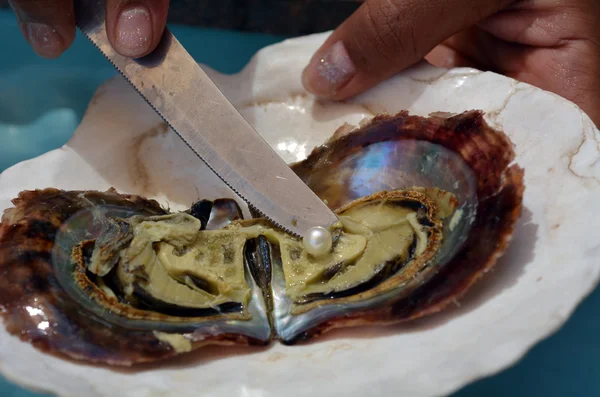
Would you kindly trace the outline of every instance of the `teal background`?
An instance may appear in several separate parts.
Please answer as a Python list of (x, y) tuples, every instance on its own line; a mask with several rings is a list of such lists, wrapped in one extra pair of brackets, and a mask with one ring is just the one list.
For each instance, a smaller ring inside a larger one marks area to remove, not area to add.
[[(36, 156), (61, 146), (70, 138), (98, 85), (116, 73), (101, 55), (82, 37), (78, 36), (72, 48), (58, 60), (50, 61), (37, 58), (22, 37), (12, 14), (6, 11), (0, 11), (0, 35), (2, 46), (0, 50), (0, 171), (16, 163)], [(452, 397), (557, 396), (600, 396), (600, 321), (596, 311), (600, 306), (600, 290), (598, 289), (582, 303), (567, 323), (559, 332), (535, 346), (519, 363), (498, 375), (481, 380), (455, 393)], [(174, 26), (170, 28), (197, 60), (225, 73), (234, 73), (240, 70), (261, 47), (280, 41), (282, 37)], [(0, 377), (0, 397), (37, 397), (46, 396), (19, 388)]]

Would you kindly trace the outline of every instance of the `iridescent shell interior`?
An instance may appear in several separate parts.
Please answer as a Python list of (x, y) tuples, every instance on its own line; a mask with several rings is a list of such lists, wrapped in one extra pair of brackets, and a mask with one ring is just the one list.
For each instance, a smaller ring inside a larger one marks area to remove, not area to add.
[[(392, 324), (437, 312), (465, 293), (478, 278), (494, 265), (508, 245), (521, 210), (523, 190), (523, 171), (511, 162), (515, 159), (511, 143), (503, 132), (491, 129), (484, 121), (482, 112), (472, 111), (457, 115), (410, 116), (407, 112), (378, 116), (356, 129), (341, 128), (323, 145), (314, 149), (307, 159), (291, 167), (340, 217), (365, 204), (414, 207), (420, 223), (418, 227), (428, 236), (426, 248), (414, 254), (414, 246), (402, 261), (390, 261), (374, 267), (373, 273), (352, 287), (292, 297), (281, 244), (296, 244), (262, 219), (241, 220), (241, 211), (232, 199), (193, 202), (186, 214), (200, 221), (202, 230), (236, 234), (236, 229), (265, 231), (246, 239), (236, 252), (251, 296), (241, 305), (218, 305), (205, 310), (185, 311), (156, 306), (132, 304), (121, 296), (107, 294), (86, 267), (91, 255), (85, 244), (110, 239), (110, 219), (131, 219), (132, 214), (150, 217), (171, 214), (154, 201), (115, 192), (81, 192), (50, 189), (22, 192), (3, 216), (0, 231), (0, 303), (6, 329), (42, 350), (82, 360), (123, 366), (160, 360), (210, 344), (266, 344), (276, 339), (287, 345), (316, 336), (334, 328), (373, 324)], [(345, 264), (343, 271), (337, 263), (324, 282), (353, 266)], [(115, 262), (122, 251), (117, 238), (115, 250), (107, 253)], [(453, 210), (448, 216), (436, 216), (444, 202)]]

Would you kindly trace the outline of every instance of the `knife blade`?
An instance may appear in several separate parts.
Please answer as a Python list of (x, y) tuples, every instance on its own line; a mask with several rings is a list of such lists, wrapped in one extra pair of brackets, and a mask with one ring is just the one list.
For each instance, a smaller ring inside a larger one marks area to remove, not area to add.
[(105, 27), (106, 0), (75, 0), (74, 5), (77, 26), (84, 34), (179, 136), (200, 159), (252, 208), (286, 231), (303, 238), (309, 229), (319, 226), (329, 229), (338, 219), (322, 200), (295, 174), (283, 160), (253, 128), (226, 98), (175, 37), (166, 28), (159, 46), (150, 55), (137, 59), (126, 58), (115, 52), (109, 42)]

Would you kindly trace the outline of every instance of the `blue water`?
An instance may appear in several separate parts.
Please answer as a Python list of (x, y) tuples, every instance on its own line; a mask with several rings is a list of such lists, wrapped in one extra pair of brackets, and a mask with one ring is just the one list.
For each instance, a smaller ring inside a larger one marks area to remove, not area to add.
[[(100, 54), (82, 37), (78, 37), (73, 47), (60, 60), (48, 61), (37, 58), (21, 38), (12, 14), (0, 10), (0, 34), (2, 45), (0, 53), (0, 171), (20, 161), (28, 159), (61, 146), (70, 138), (98, 85), (115, 73)], [(477, 382), (456, 393), (452, 397), (516, 397), (543, 396), (547, 397), (578, 396), (600, 396), (600, 319), (595, 310), (600, 307), (600, 289), (583, 302), (569, 321), (558, 333), (538, 344), (516, 365), (500, 374)], [(279, 37), (174, 26), (172, 30), (197, 60), (225, 73), (238, 72), (257, 50), (283, 39)], [(44, 396), (15, 386), (0, 377), (0, 397), (40, 397)]]

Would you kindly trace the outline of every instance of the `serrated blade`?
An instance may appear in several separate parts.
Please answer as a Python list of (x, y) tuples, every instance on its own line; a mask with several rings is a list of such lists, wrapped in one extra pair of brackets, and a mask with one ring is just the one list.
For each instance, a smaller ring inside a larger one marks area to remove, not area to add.
[(287, 231), (301, 237), (310, 228), (318, 225), (328, 228), (338, 220), (336, 216), (316, 194), (312, 192), (238, 112), (172, 34), (166, 29), (159, 47), (151, 54), (138, 60), (124, 57), (115, 52), (109, 42), (105, 27), (105, 0), (75, 0), (75, 14), (78, 27), (153, 108), (200, 158), (228, 185), (253, 208)]

